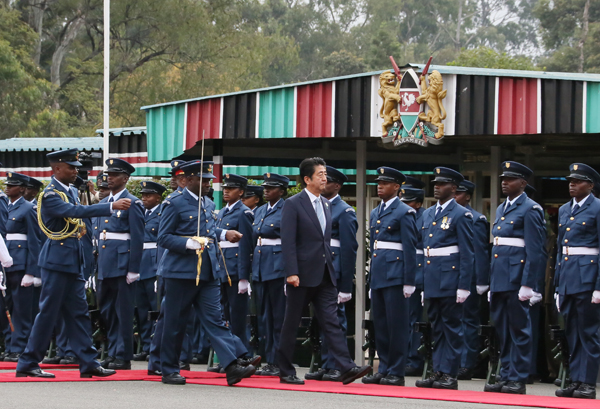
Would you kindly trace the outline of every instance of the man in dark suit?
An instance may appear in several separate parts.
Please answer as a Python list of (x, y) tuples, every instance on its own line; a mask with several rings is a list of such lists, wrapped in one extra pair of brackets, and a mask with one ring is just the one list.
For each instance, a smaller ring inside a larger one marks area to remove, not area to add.
[(327, 182), (326, 164), (322, 158), (306, 158), (300, 165), (300, 175), (305, 189), (285, 202), (282, 214), (281, 229), (282, 249), (287, 287), (286, 312), (281, 334), (279, 349), (277, 351), (281, 383), (304, 384), (304, 381), (298, 378), (292, 362), (297, 330), (301, 319), (303, 309), (308, 302), (312, 302), (319, 325), (329, 347), (330, 356), (341, 370), (340, 380), (346, 385), (365, 375), (372, 369), (369, 365), (358, 367), (351, 360), (347, 346), (337, 315), (338, 294), (330, 247), (332, 223), (330, 205), (328, 201), (320, 196)]

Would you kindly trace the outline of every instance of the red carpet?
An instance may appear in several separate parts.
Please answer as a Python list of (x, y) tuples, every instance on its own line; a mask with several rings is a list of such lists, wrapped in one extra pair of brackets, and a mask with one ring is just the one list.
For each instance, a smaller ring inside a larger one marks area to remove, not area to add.
[[(117, 371), (116, 375), (104, 378), (95, 377), (91, 378), (80, 378), (80, 374), (78, 370), (67, 370), (63, 371), (49, 371), (57, 377), (44, 379), (27, 377), (17, 378), (14, 372), (0, 373), (0, 383), (5, 382), (68, 382), (91, 381), (156, 381), (161, 379), (160, 377), (147, 375), (147, 370), (129, 370)], [(181, 374), (189, 380), (206, 379), (216, 379), (225, 378), (224, 374), (206, 372), (190, 371), (182, 371)], [(50, 369), (40, 365), (44, 369)]]
[[(78, 368), (78, 365), (69, 365), (49, 364), (41, 364), (40, 367), (45, 370), (48, 369), (69, 369)], [(0, 370), (15, 370), (17, 366), (17, 362), (0, 362)]]

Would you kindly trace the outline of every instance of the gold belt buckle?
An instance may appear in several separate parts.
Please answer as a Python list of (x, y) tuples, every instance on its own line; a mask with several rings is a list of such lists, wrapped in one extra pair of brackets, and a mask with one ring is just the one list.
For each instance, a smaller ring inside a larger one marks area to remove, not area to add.
[(378, 242), (376, 239), (374, 242), (374, 250), (375, 250), (379, 249), (377, 247)]
[(497, 247), (498, 243), (498, 237), (494, 237), (494, 245), (496, 245)]
[(428, 247), (426, 250), (427, 257), (429, 258), (430, 256), (430, 250)]
[(262, 239), (259, 235), (258, 239), (259, 243), (258, 245), (261, 247), (262, 247)]
[(103, 230), (103, 240), (105, 241), (107, 240), (106, 236), (107, 238), (106, 232), (107, 234), (106, 230)]
[(566, 254), (568, 257), (569, 253), (569, 246), (564, 247), (566, 248)]

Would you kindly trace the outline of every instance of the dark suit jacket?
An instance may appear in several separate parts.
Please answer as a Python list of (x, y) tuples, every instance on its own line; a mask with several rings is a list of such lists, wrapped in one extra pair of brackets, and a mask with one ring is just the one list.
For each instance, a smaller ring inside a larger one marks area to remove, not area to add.
[(282, 247), (285, 275), (287, 277), (295, 275), (299, 276), (300, 286), (307, 287), (316, 287), (322, 282), (326, 264), (330, 275), (332, 284), (336, 283), (335, 271), (333, 267), (330, 245), (332, 225), (331, 206), (329, 202), (321, 196), (321, 200), (327, 221), (324, 235), (315, 211), (307, 193), (304, 189), (298, 194), (286, 200), (282, 209), (281, 231)]

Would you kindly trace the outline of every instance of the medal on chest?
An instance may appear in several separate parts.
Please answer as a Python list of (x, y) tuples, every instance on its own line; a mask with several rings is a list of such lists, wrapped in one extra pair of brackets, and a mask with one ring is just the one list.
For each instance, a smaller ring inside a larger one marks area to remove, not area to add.
[(446, 216), (444, 218), (443, 216), (442, 222), (440, 226), (442, 230), (446, 230), (450, 227), (451, 219)]

